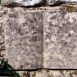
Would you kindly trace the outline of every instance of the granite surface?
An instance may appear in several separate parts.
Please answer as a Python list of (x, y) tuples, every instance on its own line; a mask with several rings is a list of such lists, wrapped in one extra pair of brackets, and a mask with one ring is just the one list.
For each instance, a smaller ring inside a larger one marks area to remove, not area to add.
[(44, 12), (44, 35), (43, 34), (44, 38), (44, 54), (43, 52), (44, 58), (44, 63), (43, 63), (45, 68), (54, 69), (77, 69), (77, 12), (66, 12), (60, 11), (54, 10), (56, 11), (48, 11)]
[(7, 60), (8, 58), (8, 63), (15, 69), (36, 69), (40, 68), (55, 69), (76, 69), (77, 67), (77, 25), (77, 12), (70, 12), (64, 11), (63, 12), (62, 7), (55, 7), (51, 8), (47, 7), (41, 8), (28, 9), (21, 7), (9, 8), (5, 7), (7, 8), (1, 8), (3, 17), (2, 18), (3, 22), (2, 24), (4, 27), (5, 34), (5, 38), (6, 56)]
[(60, 4), (61, 1), (59, 0), (48, 0), (46, 1), (48, 5), (53, 5), (56, 4), (54, 5)]
[[(77, 70), (48, 70), (45, 69), (41, 70), (33, 71), (33, 70), (29, 72), (30, 71), (16, 71), (17, 74), (15, 75), (18, 77), (17, 75), (19, 75), (21, 77), (77, 77)], [(0, 46), (0, 53), (2, 49), (2, 48), (5, 49), (5, 45), (4, 34), (4, 28), (1, 24), (2, 24), (2, 17), (1, 19), (2, 14), (0, 13), (0, 44), (1, 48)], [(5, 53), (5, 50), (2, 51), (3, 52)], [(2, 54), (1, 52), (0, 56)]]
[[(30, 77), (77, 77), (77, 70), (70, 70), (70, 71), (69, 70), (39, 70), (39, 71), (36, 71), (34, 72), (32, 71), (32, 72), (30, 72)], [(27, 75), (27, 74), (26, 74)], [(24, 76), (24, 75), (23, 75)], [(27, 77), (27, 76), (26, 77)]]
[(3, 36), (5, 36), (4, 32), (4, 28), (3, 23), (2, 14), (0, 12), (0, 59), (7, 54), (5, 54), (5, 37)]
[(39, 11), (35, 12), (26, 12), (25, 8), (21, 8), (20, 7), (16, 8), (5, 8), (3, 12), (4, 16), (3, 14), (4, 21), (3, 26), (4, 24), (5, 35), (6, 51), (6, 58), (8, 59), (8, 63), (15, 69), (33, 69), (42, 68), (43, 64), (43, 46), (42, 48), (43, 44), (42, 46), (43, 42), (42, 44), (43, 39), (42, 41), (43, 34), (42, 36), (43, 32), (42, 34), (43, 30), (43, 26), (42, 28), (43, 25), (42, 12), (37, 12)]
[(47, 4), (50, 5), (55, 5), (55, 6), (63, 4), (67, 5), (65, 4), (77, 4), (77, 0), (47, 0)]
[(57, 6), (58, 5), (71, 3), (70, 4), (74, 3), (72, 4), (77, 4), (77, 0), (1, 0), (1, 4), (4, 6), (8, 6), (6, 5), (11, 6), (39, 6), (39, 8), (41, 4), (41, 6), (48, 5), (56, 5)]
[(11, 4), (15, 6), (33, 6), (43, 3), (43, 0), (1, 0), (1, 4), (7, 6), (5, 5), (10, 5)]
[(21, 76), (19, 77), (77, 77), (77, 70), (50, 70), (42, 69), (44, 70), (31, 71), (21, 71), (17, 72), (19, 71), (16, 72)]

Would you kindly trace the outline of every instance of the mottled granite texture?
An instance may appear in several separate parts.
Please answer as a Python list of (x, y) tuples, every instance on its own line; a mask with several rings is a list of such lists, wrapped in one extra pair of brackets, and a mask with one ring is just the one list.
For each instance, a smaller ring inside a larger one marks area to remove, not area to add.
[(8, 5), (17, 6), (34, 6), (39, 5), (37, 6), (41, 5), (43, 6), (44, 5), (57, 5), (69, 3), (77, 4), (77, 0), (1, 0), (1, 4), (4, 6)]
[[(41, 70), (37, 71), (33, 72), (34, 71), (30, 72), (30, 74), (30, 77), (77, 77), (77, 70), (73, 71), (75, 70), (69, 70), (71, 71), (67, 70), (62, 70), (64, 71), (60, 70)], [(27, 74), (28, 74), (29, 74), (29, 73), (28, 73), (26, 73), (26, 76), (27, 77)], [(24, 77), (24, 74), (23, 75)]]
[(4, 28), (3, 23), (2, 14), (0, 12), (0, 60), (4, 55), (5, 57), (5, 43), (4, 32)]
[[(19, 74), (20, 77), (77, 77), (77, 70), (56, 70), (54, 71), (54, 70), (45, 70), (45, 69), (44, 70), (31, 71), (30, 73), (29, 71), (20, 71), (18, 72), (18, 71), (16, 71)], [(5, 41), (4, 41), (4, 29), (3, 29), (5, 27), (1, 26), (2, 23), (3, 23), (3, 19), (2, 19), (3, 18), (2, 15), (4, 12), (3, 13), (0, 13), (0, 28), (1, 30), (0, 30), (0, 44), (2, 44), (2, 47), (0, 47), (2, 51), (2, 48), (5, 49), (4, 46), (5, 46)], [(4, 53), (5, 53), (5, 50), (3, 50)], [(1, 11), (0, 11), (1, 12)], [(6, 12), (5, 12), (6, 13)], [(3, 43), (3, 44), (2, 43)], [(3, 45), (4, 45), (4, 46)]]
[(60, 0), (46, 0), (47, 4), (49, 5), (53, 5), (60, 2)]
[(55, 5), (66, 4), (70, 3), (71, 4), (77, 4), (77, 0), (47, 0), (47, 4), (50, 5)]
[[(45, 69), (44, 70), (31, 71), (30, 73), (29, 71), (16, 71), (17, 74), (16, 75), (19, 75), (20, 77), (77, 77), (77, 70), (45, 70)], [(1, 50), (2, 50), (2, 48), (4, 49), (6, 49), (4, 48), (5, 45), (4, 45), (5, 44), (5, 41), (4, 41), (4, 30), (3, 30), (3, 26), (1, 26), (1, 23), (2, 23), (2, 18), (1, 17), (2, 17), (2, 14), (0, 13), (0, 28), (1, 30), (0, 30), (0, 44), (2, 44), (2, 47), (0, 47)], [(5, 50), (2, 51), (5, 53)], [(4, 44), (1, 43), (4, 43)], [(3, 45), (4, 45), (4, 46)]]
[(66, 12), (60, 11), (54, 10), (56, 11), (50, 11), (44, 12), (44, 26), (43, 24), (44, 28), (43, 30), (44, 32), (44, 44), (43, 42), (44, 46), (44, 63), (43, 63), (45, 68), (54, 69), (77, 69), (77, 12)]
[(36, 69), (40, 68), (55, 69), (64, 69), (62, 68), (71, 69), (76, 69), (77, 67), (77, 25), (77, 12), (67, 12), (62, 10), (61, 7), (55, 7), (51, 8), (47, 7), (41, 8), (28, 9), (19, 7), (14, 7), (16, 8), (5, 8), (0, 10), (2, 10), (3, 18), (2, 16), (3, 20), (2, 26), (3, 24), (5, 32), (5, 36), (6, 54), (6, 58), (7, 58), (10, 65), (15, 69)]
[(42, 43), (43, 39), (42, 41), (43, 37), (42, 39), (43, 35), (42, 36), (43, 27), (42, 29), (43, 25), (42, 12), (38, 11), (37, 12), (33, 11), (34, 12), (28, 11), (27, 13), (25, 8), (21, 8), (19, 7), (17, 8), (5, 8), (3, 12), (4, 16), (3, 15), (4, 21), (4, 23), (3, 23), (5, 31), (5, 35), (6, 51), (6, 58), (8, 59), (8, 63), (15, 69), (22, 69), (20, 70), (27, 69), (33, 69), (42, 68), (43, 63), (42, 59), (43, 61), (43, 46), (42, 48), (43, 41)]
[(43, 2), (43, 0), (1, 0), (1, 4), (4, 5), (8, 5), (13, 4), (15, 6), (34, 6), (40, 4), (44, 3)]
[(20, 71), (18, 72), (17, 70), (17, 74), (18, 73), (20, 77), (77, 77), (77, 70), (45, 70), (44, 68), (44, 70), (30, 71), (31, 72), (27, 71)]

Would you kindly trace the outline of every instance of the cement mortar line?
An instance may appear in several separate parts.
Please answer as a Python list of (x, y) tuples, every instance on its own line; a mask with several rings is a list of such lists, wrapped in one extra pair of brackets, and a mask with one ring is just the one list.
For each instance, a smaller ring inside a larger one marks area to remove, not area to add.
[[(64, 6), (55, 6), (55, 7), (46, 6), (46, 7), (35, 7), (35, 8), (32, 8), (32, 7), (31, 8), (26, 8), (26, 7), (12, 7), (13, 9), (18, 9), (19, 8), (20, 10), (24, 10), (25, 12), (43, 12), (43, 11), (49, 11), (52, 10), (53, 11), (56, 10), (56, 11), (61, 11), (62, 8), (62, 12), (65, 9), (63, 8)], [(4, 9), (4, 10), (8, 10), (9, 11), (9, 9), (11, 9), (11, 7), (8, 8), (8, 7), (2, 7), (2, 6), (0, 6), (0, 10)], [(77, 5), (72, 5), (73, 7), (77, 8)], [(77, 9), (75, 9), (77, 11)], [(66, 5), (65, 5), (66, 6)]]
[[(47, 11), (45, 10), (50, 11), (50, 10), (55, 11), (53, 10), (59, 11), (61, 7), (62, 6), (57, 6), (59, 7), (42, 7), (36, 8), (38, 7), (34, 8), (30, 8), (18, 7), (14, 7), (13, 9), (18, 9), (19, 8), (24, 10), (26, 12), (24, 13), (31, 12), (38, 12)], [(10, 8), (6, 7), (0, 7), (0, 10), (2, 10), (2, 8), (5, 10), (8, 10), (10, 13), (9, 9), (12, 9)]]

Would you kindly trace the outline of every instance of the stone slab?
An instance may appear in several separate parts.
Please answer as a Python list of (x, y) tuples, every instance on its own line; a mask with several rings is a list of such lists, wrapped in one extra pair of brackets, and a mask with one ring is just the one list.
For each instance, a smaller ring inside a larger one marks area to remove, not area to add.
[(15, 8), (6, 8), (3, 12), (4, 16), (4, 20), (5, 20), (3, 25), (4, 25), (5, 36), (6, 52), (6, 57), (8, 60), (9, 65), (10, 65), (15, 69), (21, 69), (19, 70), (28, 69), (35, 69), (42, 68), (43, 63), (42, 59), (43, 61), (43, 46), (42, 48), (43, 44), (42, 46), (43, 42), (42, 44), (43, 40), (42, 41), (43, 34), (42, 36), (43, 32), (42, 34), (43, 29), (43, 25), (42, 12), (40, 11), (41, 12), (37, 11), (36, 12), (34, 11), (28, 11), (28, 12), (24, 9), (26, 8), (22, 8), (19, 7)]
[(67, 3), (73, 4), (77, 4), (77, 0), (48, 0), (46, 1), (48, 5), (54, 5), (65, 4), (69, 4)]
[(6, 6), (7, 5), (11, 5), (9, 4), (16, 6), (33, 6), (43, 3), (43, 1), (41, 0), (1, 0), (1, 4)]
[(43, 24), (44, 28), (43, 30), (44, 32), (44, 36), (43, 34), (44, 38), (44, 48), (43, 46), (44, 50), (43, 54), (44, 56), (44, 62), (43, 64), (44, 68), (55, 69), (77, 69), (77, 12), (66, 12), (60, 11), (54, 10), (56, 11), (48, 11), (44, 12), (44, 16), (43, 20), (44, 18), (43, 22), (44, 20), (44, 26)]
[(4, 20), (2, 24), (4, 26), (5, 36), (6, 54), (6, 58), (8, 59), (8, 63), (15, 69), (22, 69), (20, 70), (27, 69), (36, 69), (40, 68), (55, 69), (77, 69), (77, 25), (77, 12), (68, 12), (58, 9), (62, 9), (59, 7), (52, 7), (54, 8), (49, 7), (36, 9), (38, 8), (33, 9), (35, 10), (31, 9), (26, 10), (26, 8), (16, 7), (14, 8), (4, 8), (4, 11), (2, 7), (1, 11), (2, 10), (3, 19), (1, 20)]

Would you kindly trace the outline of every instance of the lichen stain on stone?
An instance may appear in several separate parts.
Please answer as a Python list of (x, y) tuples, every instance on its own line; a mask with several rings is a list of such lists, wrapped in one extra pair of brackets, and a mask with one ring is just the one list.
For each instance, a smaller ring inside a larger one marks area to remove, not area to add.
[(36, 72), (35, 71), (32, 75), (32, 77), (35, 77), (36, 76)]
[(72, 74), (77, 75), (77, 70), (72, 73)]
[(24, 72), (22, 75), (22, 77), (30, 77), (30, 73), (27, 71), (28, 72)]
[(68, 12), (76, 12), (77, 10), (77, 8), (72, 5), (67, 5), (66, 7), (65, 5), (63, 9)]
[[(22, 77), (77, 77), (77, 70), (52, 70), (40, 69), (42, 70), (32, 71), (24, 71), (21, 76)], [(21, 74), (21, 73), (22, 72), (18, 73)]]

